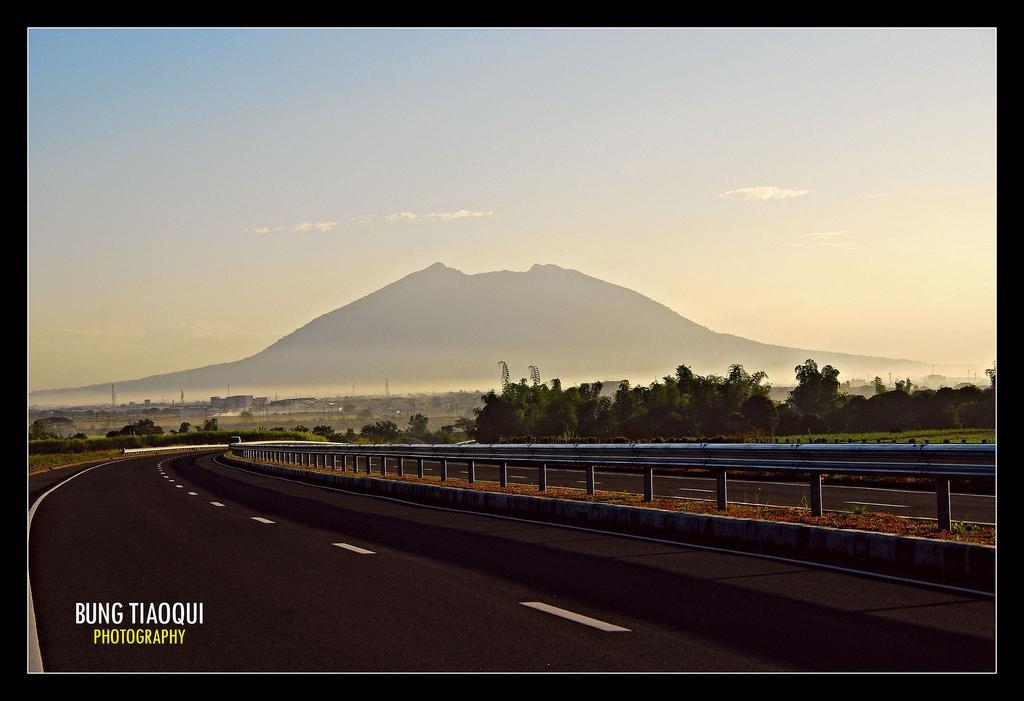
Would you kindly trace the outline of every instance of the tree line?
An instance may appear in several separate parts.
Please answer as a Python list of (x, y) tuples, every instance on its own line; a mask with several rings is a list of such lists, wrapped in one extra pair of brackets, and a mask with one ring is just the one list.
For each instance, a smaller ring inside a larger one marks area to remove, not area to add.
[(982, 389), (972, 385), (959, 388), (915, 389), (909, 380), (897, 382), (891, 390), (875, 377), (876, 395), (867, 397), (842, 392), (838, 370), (829, 364), (821, 368), (811, 359), (794, 368), (797, 384), (783, 403), (770, 400), (771, 387), (763, 370), (750, 374), (739, 364), (731, 365), (725, 375), (698, 375), (685, 365), (679, 365), (674, 374), (645, 386), (620, 382), (613, 396), (605, 396), (601, 382), (585, 383), (563, 389), (560, 380), (508, 383), (499, 394), (493, 390), (484, 396), (469, 435), (480, 442), (559, 440), (687, 440), (724, 436), (762, 438), (785, 435), (956, 428), (993, 428), (995, 419), (995, 370), (986, 371), (992, 386)]
[(404, 429), (392, 420), (379, 420), (362, 426), (358, 433), (352, 428), (348, 428), (344, 433), (335, 431), (330, 425), (319, 425), (309, 429), (303, 425), (296, 426), (293, 430), (310, 432), (332, 442), (392, 443), (397, 442), (438, 443), (453, 443), (464, 438), (474, 425), (473, 419), (459, 418), (452, 424), (444, 424), (436, 431), (429, 430), (429, 418), (421, 413), (417, 413), (410, 416)]

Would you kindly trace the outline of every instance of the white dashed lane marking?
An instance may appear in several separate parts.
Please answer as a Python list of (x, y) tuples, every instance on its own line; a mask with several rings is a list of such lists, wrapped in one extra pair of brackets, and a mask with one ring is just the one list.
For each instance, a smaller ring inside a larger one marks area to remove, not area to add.
[(192, 491), (188, 492), (189, 495), (193, 495), (194, 496), (198, 494), (195, 492), (190, 492)]
[(275, 522), (271, 520), (260, 517), (251, 517), (252, 519), (261, 523), (268, 524), (274, 524)]
[(334, 543), (332, 544), (338, 547), (358, 554), (365, 555), (371, 555), (376, 554), (375, 552), (345, 543)]
[(540, 602), (520, 602), (521, 605), (531, 608), (563, 618), (607, 632), (631, 632), (629, 629), (609, 623), (564, 609)]
[(225, 505), (219, 502), (213, 501), (210, 502), (210, 504), (218, 507), (224, 507)]

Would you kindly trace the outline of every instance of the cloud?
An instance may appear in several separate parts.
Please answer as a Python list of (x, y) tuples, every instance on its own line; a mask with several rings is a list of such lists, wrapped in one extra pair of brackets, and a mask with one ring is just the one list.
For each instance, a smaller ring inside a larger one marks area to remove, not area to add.
[(458, 219), (470, 217), (483, 217), (493, 215), (493, 211), (482, 212), (478, 211), (471, 211), (462, 209), (454, 212), (444, 212), (427, 214), (425, 217), (430, 218), (439, 218), (443, 220)]
[(291, 232), (306, 232), (315, 229), (321, 232), (326, 232), (337, 226), (338, 222), (328, 220), (326, 221), (305, 221), (298, 223), (292, 227)]
[(386, 221), (411, 221), (419, 219), (431, 219), (450, 220), (474, 217), (484, 217), (493, 215), (493, 211), (474, 211), (461, 209), (453, 212), (433, 212), (424, 214), (406, 211), (385, 215)]
[(813, 190), (797, 190), (785, 189), (773, 186), (757, 186), (755, 187), (747, 187), (729, 191), (718, 195), (719, 198), (726, 199), (761, 200), (775, 200), (788, 199), (802, 196), (813, 193)]
[(888, 193), (881, 193), (869, 194), (865, 196), (865, 199), (869, 200), (883, 198), (888, 196)]

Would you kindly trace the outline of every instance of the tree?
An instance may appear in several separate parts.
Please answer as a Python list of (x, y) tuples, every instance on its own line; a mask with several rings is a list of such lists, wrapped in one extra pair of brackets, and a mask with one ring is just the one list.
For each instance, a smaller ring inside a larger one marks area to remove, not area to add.
[(419, 412), (409, 417), (408, 425), (406, 432), (408, 435), (419, 438), (424, 438), (428, 433), (428, 428), (429, 418)]
[(838, 380), (839, 371), (830, 365), (825, 366), (819, 370), (816, 362), (809, 358), (804, 364), (796, 366), (795, 371), (798, 386), (791, 391), (789, 401), (795, 405), (803, 414), (824, 414), (835, 409), (839, 394), (840, 384)]
[(203, 425), (201, 430), (205, 432), (219, 431), (218, 423), (218, 419), (215, 417), (206, 420)]
[(162, 427), (154, 424), (151, 419), (142, 419), (133, 424), (126, 425), (118, 431), (112, 431), (107, 434), (107, 437), (112, 437), (124, 435), (157, 435), (165, 433)]
[(879, 395), (883, 394), (888, 390), (884, 383), (880, 377), (876, 376), (872, 382), (874, 389), (874, 394)]
[(182, 422), (178, 431), (181, 434), (188, 433), (192, 426), (189, 422)]
[(321, 436), (328, 440), (332, 439), (334, 435), (334, 431), (331, 426), (323, 425), (318, 425), (313, 428), (312, 431), (313, 434)]
[(768, 397), (761, 395), (753, 395), (744, 401), (741, 407), (741, 411), (748, 424), (755, 430), (773, 436), (775, 427), (779, 420), (778, 412), (774, 403)]
[(364, 425), (361, 430), (362, 437), (378, 441), (387, 441), (397, 439), (401, 434), (399, 427), (393, 421), (387, 420), (375, 422), (371, 424)]
[(29, 440), (43, 440), (60, 438), (60, 436), (48, 430), (48, 425), (43, 418), (32, 422), (29, 429)]

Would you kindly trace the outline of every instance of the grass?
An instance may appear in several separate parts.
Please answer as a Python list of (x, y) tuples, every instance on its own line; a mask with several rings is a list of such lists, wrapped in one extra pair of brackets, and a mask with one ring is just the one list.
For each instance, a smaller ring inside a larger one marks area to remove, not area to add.
[(94, 437), (82, 439), (69, 438), (36, 440), (29, 440), (29, 455), (72, 453), (87, 453), (115, 449), (153, 447), (218, 443), (227, 443), (231, 435), (239, 435), (243, 441), (280, 440), (325, 441), (323, 437), (309, 433), (290, 431), (240, 431), (236, 434), (227, 430), (204, 432), (191, 432), (184, 434), (155, 434), (108, 437)]
[(994, 429), (978, 428), (966, 428), (962, 429), (933, 429), (892, 432), (838, 433), (778, 436), (779, 443), (798, 442), (807, 443), (824, 439), (827, 443), (840, 442), (847, 442), (851, 439), (855, 442), (888, 442), (907, 443), (912, 439), (918, 443), (928, 442), (933, 443), (941, 443), (948, 439), (950, 443), (959, 443), (964, 440), (970, 443), (979, 443), (983, 440), (994, 443), (996, 438)]
[(93, 461), (109, 460), (121, 456), (121, 449), (110, 449), (96, 451), (63, 453), (38, 454), (29, 455), (29, 470), (30, 474)]
[[(935, 521), (921, 519), (910, 519), (861, 507), (853, 512), (826, 512), (820, 517), (811, 516), (808, 508), (773, 506), (762, 504), (751, 505), (730, 503), (725, 511), (718, 510), (714, 502), (667, 498), (657, 498), (652, 502), (643, 502), (642, 495), (619, 492), (596, 491), (592, 496), (582, 489), (550, 487), (542, 493), (536, 486), (512, 484), (502, 488), (495, 482), (472, 482), (452, 477), (442, 483), (439, 477), (430, 475), (420, 478), (409, 474), (408, 467), (404, 476), (400, 477), (392, 471), (388, 475), (345, 472), (348, 477), (387, 479), (426, 483), (457, 488), (549, 498), (570, 499), (683, 512), (796, 523), (833, 528), (850, 529), (989, 545), (995, 545), (995, 527), (954, 522), (952, 531), (940, 531)], [(297, 470), (335, 474), (333, 469), (299, 466), (282, 463), (270, 463)], [(258, 461), (234, 457), (238, 461), (262, 464)]]

